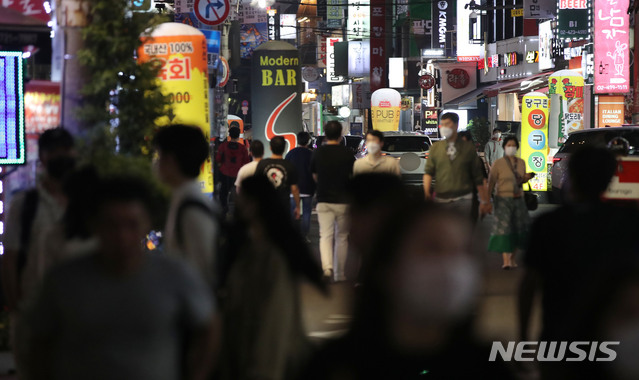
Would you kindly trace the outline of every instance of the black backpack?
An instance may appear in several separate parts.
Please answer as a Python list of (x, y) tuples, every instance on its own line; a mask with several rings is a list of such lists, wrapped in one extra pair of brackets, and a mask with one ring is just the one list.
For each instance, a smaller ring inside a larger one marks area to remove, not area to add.
[(194, 199), (185, 199), (179, 206), (176, 215), (176, 234), (178, 245), (183, 248), (184, 240), (184, 233), (180, 222), (186, 209), (192, 208), (196, 208), (203, 211), (213, 219), (217, 223), (219, 230), (217, 241), (214, 254), (215, 258), (214, 263), (215, 267), (213, 272), (215, 276), (215, 282), (212, 287), (214, 292), (219, 299), (223, 292), (227, 276), (233, 261), (233, 256), (229, 248), (229, 225), (221, 214), (213, 211), (212, 209), (200, 200)]

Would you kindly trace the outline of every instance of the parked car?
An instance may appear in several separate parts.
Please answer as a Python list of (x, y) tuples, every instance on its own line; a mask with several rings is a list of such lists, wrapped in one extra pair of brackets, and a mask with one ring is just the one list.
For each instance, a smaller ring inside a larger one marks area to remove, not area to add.
[[(422, 186), (425, 166), (428, 155), (432, 142), (428, 136), (415, 132), (384, 132), (384, 144), (381, 153), (399, 159), (402, 178), (406, 184)], [(365, 156), (367, 152), (364, 139), (360, 145), (359, 151), (356, 157), (361, 158)]]
[[(352, 151), (355, 156), (359, 151), (361, 144), (364, 139), (362, 136), (352, 135), (343, 136), (341, 142)], [(313, 143), (313, 149), (317, 149), (318, 147), (323, 145), (325, 141), (325, 136), (315, 136)]]
[(570, 134), (567, 140), (554, 156), (551, 172), (552, 189), (555, 199), (561, 199), (563, 189), (568, 176), (568, 163), (571, 154), (581, 147), (588, 145), (603, 146), (608, 146), (611, 140), (621, 138), (627, 141), (628, 156), (639, 156), (639, 126), (625, 126), (623, 127), (614, 127), (590, 129), (574, 132)]

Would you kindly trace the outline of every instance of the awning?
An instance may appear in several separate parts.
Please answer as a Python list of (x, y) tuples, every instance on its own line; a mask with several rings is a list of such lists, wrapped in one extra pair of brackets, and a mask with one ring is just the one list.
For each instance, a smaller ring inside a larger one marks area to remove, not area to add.
[(485, 96), (482, 92), (487, 88), (484, 86), (463, 95), (448, 102), (444, 104), (444, 108), (449, 109), (477, 109), (477, 101)]
[(553, 72), (546, 72), (544, 73), (540, 73), (524, 78), (513, 81), (504, 82), (500, 82), (485, 88), (482, 94), (488, 97), (492, 97), (496, 96), (500, 93), (510, 93), (514, 92), (521, 93), (528, 93), (547, 86), (548, 84), (548, 78)]

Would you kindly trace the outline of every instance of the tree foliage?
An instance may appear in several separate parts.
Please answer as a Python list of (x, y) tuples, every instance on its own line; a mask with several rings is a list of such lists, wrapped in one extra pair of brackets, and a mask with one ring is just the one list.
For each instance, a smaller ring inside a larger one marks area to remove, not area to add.
[(470, 131), (473, 141), (478, 149), (479, 151), (483, 151), (485, 146), (491, 137), (490, 125), (486, 118), (482, 117), (474, 117), (468, 124), (468, 130)]

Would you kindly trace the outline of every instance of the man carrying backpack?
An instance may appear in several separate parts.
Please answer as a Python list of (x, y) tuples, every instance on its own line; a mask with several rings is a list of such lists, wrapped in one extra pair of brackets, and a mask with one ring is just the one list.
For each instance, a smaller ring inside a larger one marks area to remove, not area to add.
[(170, 254), (180, 256), (192, 265), (202, 276), (209, 285), (213, 285), (216, 280), (214, 273), (216, 246), (220, 228), (214, 203), (203, 194), (197, 179), (200, 172), (200, 168), (207, 158), (209, 154), (208, 144), (201, 130), (196, 127), (180, 125), (173, 125), (159, 129), (155, 136), (154, 144), (158, 153), (157, 166), (157, 173), (160, 181), (172, 188), (172, 195), (165, 230), (165, 250)]
[(219, 147), (215, 159), (220, 166), (221, 182), (221, 186), (219, 196), (219, 200), (225, 216), (228, 212), (228, 197), (230, 192), (233, 187), (240, 168), (249, 162), (250, 160), (246, 147), (239, 142), (240, 130), (238, 127), (234, 126), (229, 129), (230, 141), (224, 141)]
[(41, 244), (40, 240), (45, 231), (61, 220), (67, 201), (63, 191), (64, 178), (74, 169), (75, 161), (74, 140), (70, 133), (61, 127), (43, 132), (38, 141), (39, 160), (44, 170), (37, 183), (36, 187), (15, 195), (9, 205), (3, 242), (4, 252), (2, 259), (2, 284), (6, 307), (11, 311), (11, 340), (17, 368), (22, 377), (27, 378), (22, 345), (24, 328), (21, 324), (20, 312), (33, 294), (39, 282), (37, 252)]

